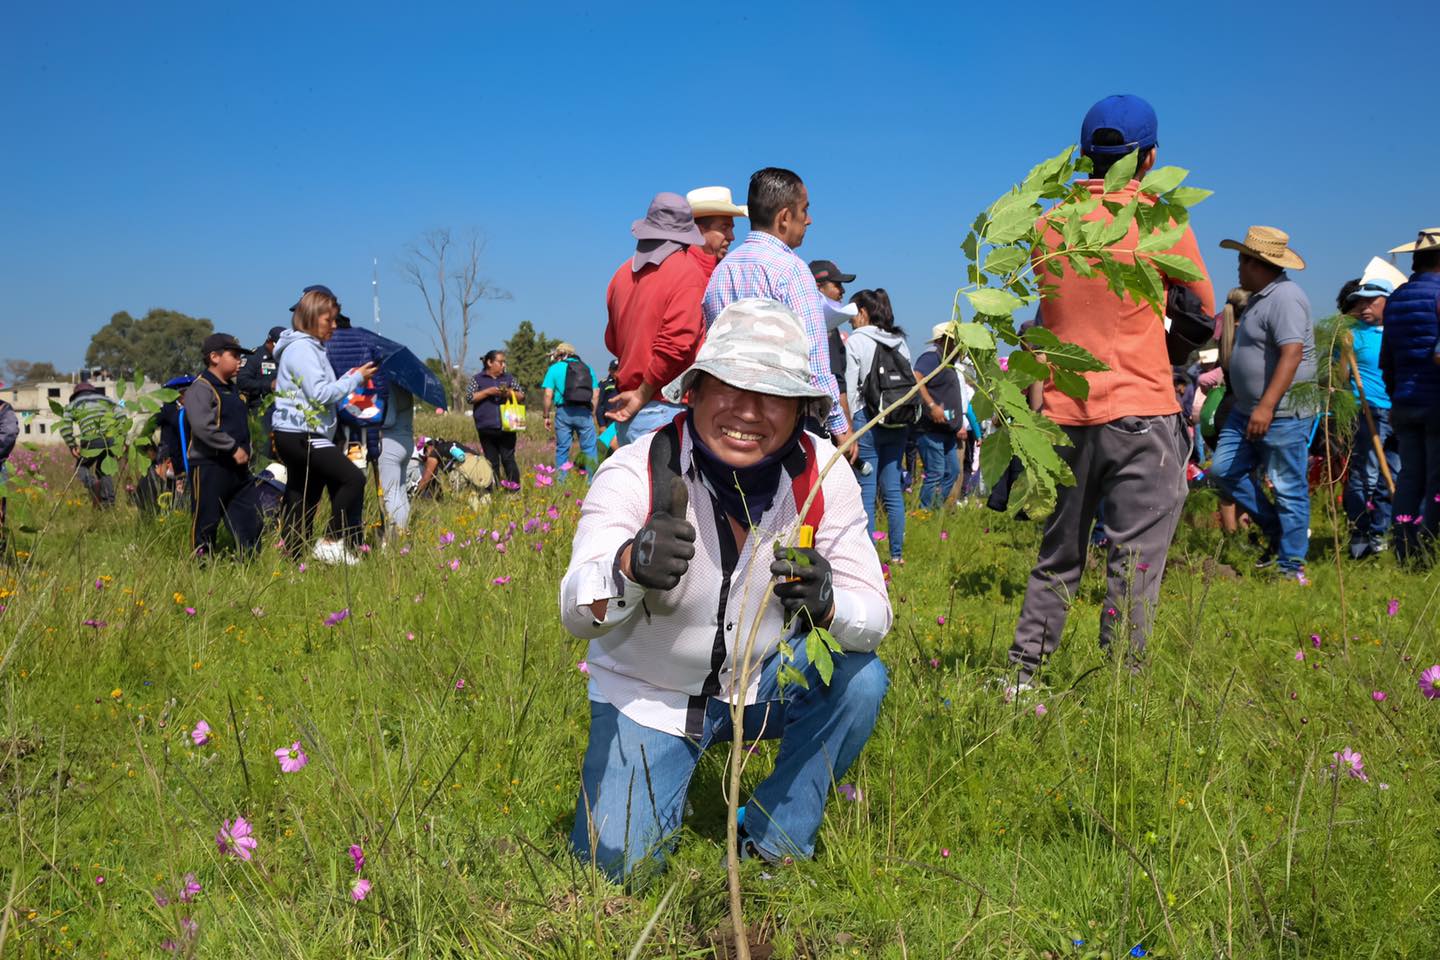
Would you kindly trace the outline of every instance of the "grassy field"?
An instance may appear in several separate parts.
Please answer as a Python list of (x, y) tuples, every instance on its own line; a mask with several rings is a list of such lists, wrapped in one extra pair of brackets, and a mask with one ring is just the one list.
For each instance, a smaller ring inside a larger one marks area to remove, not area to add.
[[(584, 647), (559, 629), (555, 598), (584, 484), (545, 485), (532, 466), (546, 454), (533, 438), (522, 449), (523, 491), (474, 509), (454, 501), (419, 506), (408, 545), (374, 552), (354, 570), (287, 564), (273, 548), (249, 565), (185, 562), (186, 519), (144, 523), (129, 505), (98, 516), (49, 458), (27, 496), (38, 533), (16, 536), (17, 563), (0, 569), (0, 724), (0, 955), (23, 957), (697, 957), (725, 955), (723, 752), (707, 755), (691, 791), (693, 810), (668, 873), (640, 890), (611, 886), (569, 857), (566, 844), (586, 730)], [(1317, 507), (1308, 587), (1247, 576), (1210, 560), (1220, 545), (1200, 494), (1180, 532), (1146, 669), (1137, 675), (1105, 666), (1094, 645), (1103, 584), (1092, 569), (1042, 692), (1007, 705), (996, 687), (1039, 531), (972, 505), (911, 516), (905, 566), (892, 572), (898, 626), (880, 650), (893, 679), (875, 737), (830, 804), (815, 861), (767, 871), (745, 864), (746, 911), (758, 957), (1439, 957), (1440, 701), (1422, 698), (1417, 677), (1440, 657), (1433, 576), (1400, 572), (1387, 557), (1335, 569), (1328, 511)], [(221, 852), (216, 834), (239, 816), (254, 828), (248, 861)], [(298, 742), (309, 764), (286, 774), (274, 753)], [(424, 431), (470, 436), (459, 418), (420, 423)], [(774, 747), (760, 746), (745, 779), (764, 776)], [(1363, 754), (1363, 779), (1335, 759), (1345, 749)]]

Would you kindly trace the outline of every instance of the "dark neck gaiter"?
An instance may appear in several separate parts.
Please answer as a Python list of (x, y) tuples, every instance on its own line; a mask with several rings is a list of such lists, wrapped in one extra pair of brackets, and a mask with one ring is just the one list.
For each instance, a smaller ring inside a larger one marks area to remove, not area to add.
[(770, 507), (780, 487), (783, 474), (783, 462), (799, 442), (803, 427), (799, 423), (790, 437), (779, 450), (749, 467), (733, 467), (723, 462), (702, 440), (695, 428), (692, 415), (686, 415), (685, 422), (692, 444), (692, 459), (709, 489), (725, 514), (750, 530)]

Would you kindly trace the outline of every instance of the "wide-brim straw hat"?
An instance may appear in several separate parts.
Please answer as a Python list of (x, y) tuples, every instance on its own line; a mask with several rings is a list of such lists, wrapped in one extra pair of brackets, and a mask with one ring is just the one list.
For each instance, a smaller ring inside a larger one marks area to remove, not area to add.
[(831, 402), (829, 395), (815, 384), (808, 358), (808, 338), (800, 321), (788, 307), (778, 301), (764, 298), (744, 298), (731, 303), (720, 312), (711, 326), (693, 364), (682, 376), (680, 386), (682, 395), (690, 391), (700, 373), (706, 373), (735, 388), (775, 396), (800, 398), (809, 412), (823, 422), (828, 414)]
[(1393, 248), (1388, 252), (1392, 253), (1414, 253), (1426, 250), (1440, 248), (1440, 227), (1435, 228), (1427, 228), (1419, 232), (1416, 241)]
[(1224, 240), (1220, 243), (1221, 248), (1237, 250), (1281, 268), (1292, 269), (1304, 269), (1306, 265), (1302, 257), (1289, 246), (1289, 234), (1274, 227), (1256, 225), (1248, 229), (1244, 241)]
[(692, 209), (694, 218), (713, 216), (748, 217), (748, 206), (734, 204), (731, 191), (728, 187), (713, 186), (694, 189), (685, 195)]

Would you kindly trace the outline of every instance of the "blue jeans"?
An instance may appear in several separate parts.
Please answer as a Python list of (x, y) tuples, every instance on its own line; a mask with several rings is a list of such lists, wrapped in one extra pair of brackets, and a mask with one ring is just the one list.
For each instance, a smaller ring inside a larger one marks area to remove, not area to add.
[[(859, 461), (872, 467), (868, 474), (862, 473), (857, 475), (868, 520), (868, 530), (873, 535), (876, 531), (877, 485), (884, 498), (887, 515), (891, 559), (902, 558), (906, 519), (901, 470), (908, 437), (908, 428), (893, 428), (877, 427), (861, 437), (857, 445)], [(862, 410), (854, 414), (854, 429), (858, 432), (868, 421), (868, 415)]]
[[(1343, 496), (1344, 509), (1351, 526), (1352, 539), (1379, 543), (1390, 529), (1392, 515), (1392, 503), (1390, 491), (1381, 472), (1369, 425), (1362, 413), (1354, 436), (1349, 468)], [(1391, 438), (1390, 410), (1370, 406), (1370, 413), (1375, 425), (1375, 433), (1382, 446)], [(1393, 479), (1399, 475), (1400, 459), (1397, 453), (1387, 452), (1385, 456)]]
[[(578, 404), (563, 404), (556, 410), (555, 419), (556, 441), (556, 466), (560, 467), (569, 462), (577, 466), (584, 465), (592, 474), (595, 466), (597, 454), (596, 430), (590, 407)], [(572, 455), (572, 439), (578, 444)]]
[(919, 500), (921, 507), (943, 506), (959, 478), (960, 466), (957, 454), (957, 439), (954, 433), (942, 433), (930, 430), (918, 430), (917, 440), (924, 467), (924, 477)]
[(661, 400), (652, 400), (637, 411), (628, 421), (615, 423), (619, 445), (624, 446), (670, 423), (686, 407)]
[[(745, 738), (752, 740), (780, 738), (774, 771), (756, 787), (746, 806), (745, 831), (764, 857), (811, 857), (831, 785), (844, 776), (871, 735), (888, 682), (884, 666), (875, 654), (851, 652), (835, 656), (832, 680), (827, 687), (804, 656), (804, 642), (797, 642), (794, 666), (803, 672), (809, 689), (787, 688), (782, 702), (777, 680), (780, 658), (777, 653), (762, 665), (758, 701), (744, 710)], [(612, 879), (621, 880), (646, 863), (661, 865), (681, 822), (689, 784), (701, 754), (712, 744), (726, 745), (734, 738), (729, 703), (723, 699), (711, 698), (698, 741), (641, 726), (609, 704), (592, 701), (589, 740), (584, 759), (571, 845), (578, 857), (595, 862)]]
[[(1274, 418), (1265, 436), (1253, 442), (1245, 436), (1250, 413), (1232, 410), (1218, 437), (1211, 473), (1222, 491), (1255, 518), (1277, 554), (1278, 568), (1292, 573), (1302, 569), (1308, 552), (1310, 509), (1307, 472), (1309, 443), (1314, 417)], [(1257, 466), (1264, 467), (1274, 490), (1274, 502), (1264, 495), (1253, 476)]]

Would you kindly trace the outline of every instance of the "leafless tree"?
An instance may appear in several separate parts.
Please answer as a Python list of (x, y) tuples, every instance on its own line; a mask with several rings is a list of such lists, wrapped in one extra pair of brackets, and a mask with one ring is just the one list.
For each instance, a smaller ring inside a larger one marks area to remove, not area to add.
[(457, 239), (447, 227), (431, 229), (407, 247), (401, 270), (405, 280), (420, 291), (432, 323), (432, 342), (450, 377), (449, 389), (453, 397), (460, 398), (464, 392), (471, 330), (479, 314), (477, 307), (481, 301), (511, 299), (510, 293), (491, 284), (480, 272), (480, 262), (486, 241), (479, 231), (473, 228)]

